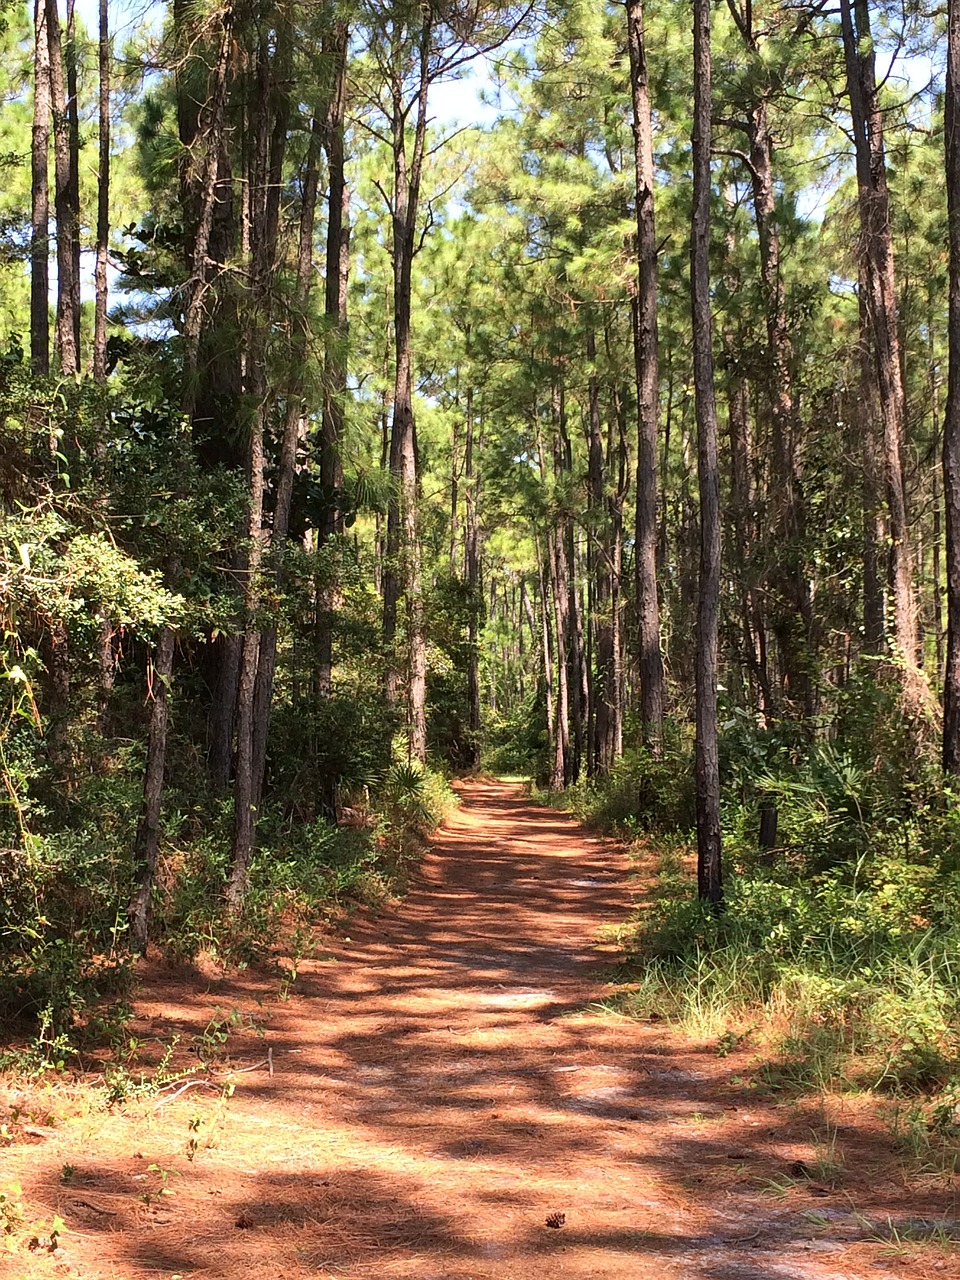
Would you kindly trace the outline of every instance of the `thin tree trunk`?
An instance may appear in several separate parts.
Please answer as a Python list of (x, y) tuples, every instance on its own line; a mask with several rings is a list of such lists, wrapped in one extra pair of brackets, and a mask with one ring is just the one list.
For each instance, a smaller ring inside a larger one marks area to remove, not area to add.
[[(589, 710), (583, 628), (578, 589), (577, 550), (573, 517), (566, 513), (559, 522), (553, 540), (553, 557), (556, 570), (554, 590), (560, 594), (560, 611), (564, 627), (562, 642), (565, 671), (565, 724), (568, 736), (564, 744), (564, 785), (571, 785), (578, 780), (583, 759), (585, 731)], [(554, 428), (553, 456), (555, 475), (559, 478), (572, 472), (573, 465), (572, 448), (567, 426), (566, 398), (561, 367), (553, 393), (552, 412)]]
[(209, 727), (209, 757), (208, 764), (211, 787), (215, 795), (224, 795), (229, 786), (233, 757), (233, 738), (240, 663), (241, 639), (238, 635), (222, 633), (217, 640), (217, 682), (214, 694)]
[[(295, 327), (291, 355), (291, 385), (287, 390), (277, 481), (276, 497), (270, 541), (269, 568), (275, 591), (280, 594), (283, 553), (287, 540), (303, 414), (303, 374), (307, 360), (308, 314), (313, 275), (313, 239), (319, 180), (320, 132), (315, 121), (308, 153), (301, 208), (293, 322)], [(256, 804), (258, 809), (264, 780), (277, 655), (278, 629), (272, 623), (261, 632), (254, 698), (253, 778)], [(275, 245), (276, 234), (268, 230)], [(278, 115), (287, 115), (284, 108)]]
[[(422, 576), (418, 513), (418, 467), (412, 379), (412, 269), (416, 248), (416, 231), (426, 139), (429, 78), (429, 54), (433, 32), (431, 21), (426, 15), (421, 33), (418, 91), (413, 109), (414, 119), (412, 150), (408, 160), (407, 122), (409, 113), (403, 107), (403, 85), (399, 82), (393, 87), (392, 136), (394, 186), (392, 195), (395, 377), (389, 465), (397, 487), (388, 511), (386, 566), (384, 576), (384, 638), (390, 648), (396, 644), (398, 602), (402, 593), (405, 602), (407, 651), (407, 718), (409, 755), (423, 762), (426, 757), (426, 654), (423, 627)], [(397, 665), (394, 653), (387, 681), (388, 701), (397, 688)]]
[(861, 426), (863, 487), (863, 607), (864, 653), (876, 656), (882, 652), (885, 630), (885, 576), (881, 571), (882, 550), (887, 542), (883, 506), (884, 481), (881, 418), (870, 334), (865, 263), (861, 259), (859, 301), (859, 357), (860, 369), (858, 414)]
[(556, 639), (557, 707), (557, 724), (555, 738), (555, 750), (551, 783), (552, 790), (560, 790), (572, 780), (570, 733), (569, 586), (567, 579), (565, 558), (561, 549), (561, 534), (552, 530), (547, 533), (548, 553), (554, 609), (554, 632)]
[(99, 7), (99, 157), (95, 286), (95, 313), (93, 355), (93, 374), (96, 381), (103, 381), (106, 377), (108, 287), (107, 260), (109, 236), (110, 142), (110, 92), (111, 48), (109, 29), (108, 0), (100, 0)]
[(698, 435), (698, 464), (700, 503), (700, 560), (696, 663), (696, 776), (698, 855), (698, 888), (700, 897), (719, 907), (723, 899), (721, 864), (720, 795), (717, 717), (718, 641), (721, 536), (719, 502), (718, 431), (714, 373), (709, 272), (711, 175), (710, 170), (712, 77), (710, 41), (710, 0), (694, 0), (694, 49), (693, 204), (691, 246), (691, 278), (694, 376)]
[(61, 373), (68, 377), (75, 376), (79, 369), (78, 345), (76, 339), (78, 319), (74, 314), (74, 301), (78, 294), (78, 283), (74, 283), (74, 245), (76, 236), (75, 215), (71, 183), (71, 141), (64, 80), (64, 63), (57, 0), (45, 0), (54, 145), (56, 235), (58, 280), (55, 348)]
[(136, 885), (127, 907), (131, 938), (136, 949), (145, 953), (148, 944), (151, 903), (159, 852), (161, 811), (164, 780), (169, 711), (168, 703), (175, 647), (175, 630), (166, 625), (161, 630), (154, 659), (151, 685), (152, 699), (142, 813), (134, 842), (134, 865)]
[(612, 711), (609, 686), (613, 677), (612, 620), (609, 613), (610, 579), (607, 516), (605, 497), (605, 461), (599, 397), (599, 381), (596, 365), (597, 354), (595, 333), (591, 327), (586, 334), (586, 356), (589, 364), (587, 430), (588, 458), (588, 505), (594, 514), (587, 554), (587, 584), (592, 597), (588, 617), (595, 641), (596, 677), (592, 679), (594, 665), (587, 662), (588, 680), (591, 686), (588, 699), (587, 744), (587, 767), (589, 773), (608, 772), (610, 761), (600, 762), (600, 741), (608, 741)]
[(479, 765), (481, 724), (480, 653), (481, 590), (480, 571), (479, 488), (479, 476), (475, 458), (476, 449), (473, 392), (473, 387), (468, 387), (466, 397), (464, 478), (466, 495), (465, 563), (468, 598), (468, 638), (467, 671), (468, 723), (470, 738), (470, 763), (474, 766)]
[(633, 313), (634, 351), (637, 392), (637, 475), (635, 542), (635, 583), (640, 641), (641, 724), (645, 742), (656, 754), (660, 752), (664, 711), (664, 683), (657, 582), (657, 444), (659, 409), (657, 241), (655, 223), (653, 137), (645, 36), (643, 0), (628, 0), (626, 8), (631, 80), (636, 187), (638, 290)]
[(623, 512), (629, 486), (628, 473), (627, 419), (624, 399), (616, 389), (612, 397), (608, 451), (608, 472), (616, 470), (616, 485), (608, 497), (608, 517), (610, 525), (610, 616), (611, 622), (609, 678), (607, 697), (610, 709), (607, 738), (601, 744), (601, 763), (608, 772), (623, 752), (623, 687), (624, 683), (622, 622)]
[[(200, 219), (192, 239), (190, 258), (191, 280), (186, 294), (184, 334), (185, 343), (181, 409), (186, 418), (192, 418), (196, 399), (196, 360), (203, 314), (203, 286), (207, 273), (207, 262), (214, 211), (221, 146), (220, 131), (226, 94), (226, 76), (229, 33), (224, 27), (213, 82), (213, 103), (207, 124), (204, 175), (200, 187)], [(137, 839), (137, 857), (143, 867), (151, 868), (150, 858), (151, 842), (158, 838), (166, 758), (167, 726), (164, 697), (163, 715), (154, 707), (149, 726), (144, 792), (144, 816)], [(225, 789), (229, 775), (234, 701), (231, 687), (220, 701), (220, 731), (213, 734), (211, 766), (215, 789)], [(161, 633), (155, 667), (163, 683), (170, 680), (176, 631), (168, 626)], [(178, 84), (178, 121), (183, 141), (193, 143), (197, 131)], [(238, 664), (240, 642), (232, 636), (223, 640), (236, 657)], [(189, 204), (190, 185), (185, 176), (181, 191), (185, 206)], [(223, 663), (219, 674), (222, 688), (230, 663)], [(177, 565), (171, 564), (167, 577), (176, 578)], [(182, 12), (175, 4), (175, 22), (182, 22)], [(148, 911), (149, 894), (139, 908)]]
[(945, 139), (949, 258), (948, 387), (943, 426), (943, 484), (946, 536), (945, 568), (947, 588), (947, 646), (944, 685), (943, 733), (943, 769), (947, 775), (960, 775), (960, 0), (948, 0), (948, 56), (944, 124)]
[(459, 391), (455, 397), (455, 410), (451, 423), (450, 497), (450, 516), (448, 566), (451, 579), (455, 578), (458, 564), (459, 516), (459, 504), (460, 500), (459, 487), (460, 451), (459, 424)]
[(249, 212), (250, 284), (245, 345), (248, 401), (251, 407), (248, 454), (248, 559), (244, 595), (245, 617), (237, 698), (237, 744), (231, 865), (225, 888), (225, 904), (230, 914), (240, 911), (249, 885), (250, 869), (254, 855), (262, 779), (261, 759), (265, 759), (265, 730), (261, 721), (269, 702), (256, 697), (261, 650), (260, 611), (263, 591), (265, 463), (265, 441), (271, 395), (266, 376), (267, 330), (270, 320), (270, 279), (276, 260), (276, 224), (274, 211), (287, 131), (274, 128), (289, 105), (288, 91), (282, 86), (278, 94), (273, 71), (283, 68), (282, 54), (274, 65), (266, 32), (261, 30), (256, 56), (255, 111), (251, 105), (253, 143), (246, 173)]
[(767, 332), (768, 370), (767, 386), (771, 413), (773, 537), (777, 552), (774, 576), (775, 595), (782, 600), (777, 628), (785, 688), (809, 718), (815, 712), (815, 682), (813, 676), (813, 615), (809, 579), (803, 559), (804, 518), (799, 491), (789, 328), (781, 266), (781, 249), (776, 214), (773, 144), (766, 101), (761, 99), (750, 111), (747, 122), (754, 211), (760, 250), (761, 280)]
[(185, 414), (192, 416), (197, 397), (198, 359), (211, 254), (210, 250), (221, 176), (221, 146), (227, 95), (229, 53), (234, 33), (230, 25), (225, 23), (221, 36), (216, 62), (210, 76), (209, 102), (203, 108), (195, 137), (204, 137), (202, 172), (197, 187), (198, 213), (189, 264), (190, 274), (185, 289), (183, 334), (184, 354), (182, 408)]
[(733, 530), (736, 555), (736, 579), (739, 585), (744, 649), (751, 681), (756, 685), (759, 704), (765, 721), (770, 725), (776, 717), (766, 659), (762, 597), (749, 565), (750, 532), (749, 521), (754, 499), (752, 476), (753, 445), (750, 418), (749, 388), (742, 377), (734, 377), (729, 388), (728, 419), (729, 423), (731, 472), (730, 487)]
[(905, 423), (905, 412), (898, 330), (893, 255), (882, 114), (876, 82), (875, 55), (866, 0), (841, 0), (840, 11), (855, 148), (861, 235), (860, 251), (864, 261), (868, 309), (883, 422), (884, 461), (893, 567), (892, 584), (895, 640), (905, 667), (904, 688), (914, 703), (922, 693), (915, 664), (917, 628), (906, 498), (901, 452)]
[[(554, 718), (554, 703), (555, 667), (550, 634), (550, 607), (548, 583), (544, 570), (544, 561), (539, 534), (535, 538), (540, 606), (541, 646), (542, 652), (548, 747), (551, 762), (555, 762), (557, 728)], [(562, 763), (560, 773), (562, 778)]]
[(100, 623), (97, 644), (98, 672), (97, 693), (97, 716), (96, 720), (97, 730), (101, 737), (105, 736), (108, 730), (110, 700), (115, 686), (116, 672), (116, 664), (113, 645), (114, 625), (108, 617), (102, 617)]
[[(328, 326), (324, 360), (324, 383), (320, 474), (322, 489), (332, 498), (325, 524), (319, 532), (320, 545), (343, 534), (343, 515), (339, 495), (343, 489), (342, 443), (347, 382), (348, 302), (350, 226), (350, 192), (346, 181), (345, 128), (348, 28), (340, 21), (325, 44), (335, 69), (324, 125), (324, 145), (327, 156), (329, 178), (325, 268), (325, 316)], [(339, 550), (337, 546), (317, 596), (317, 688), (327, 697), (332, 691), (334, 620), (340, 604)]]
[(936, 675), (938, 680), (942, 680), (944, 663), (944, 641), (942, 568), (941, 561), (943, 542), (943, 516), (941, 502), (942, 471), (939, 464), (942, 453), (942, 425), (940, 419), (940, 385), (933, 344), (934, 324), (931, 318), (928, 322), (931, 343), (929, 369), (932, 405), (934, 438), (934, 454), (939, 463), (933, 468), (932, 485), (932, 551), (931, 578), (932, 598), (931, 602), (932, 620), (935, 635)]
[(51, 103), (50, 98), (50, 52), (47, 27), (47, 0), (35, 0), (34, 13), (35, 34), (34, 55), (34, 110), (32, 130), (31, 199), (31, 361), (35, 373), (46, 375), (49, 371), (50, 327), (49, 322), (49, 185), (48, 175)]
[(48, 686), (49, 724), (46, 734), (50, 762), (59, 775), (58, 788), (65, 795), (72, 793), (74, 764), (69, 732), (71, 720), (71, 674), (69, 636), (65, 623), (59, 622), (52, 625), (45, 636), (42, 651)]
[(79, 156), (79, 113), (75, 11), (75, 0), (67, 0), (66, 47), (64, 51), (66, 76), (68, 132), (69, 144), (69, 185), (68, 198), (71, 210), (71, 239), (70, 310), (74, 331), (74, 341), (79, 369), (81, 306), (80, 272), (81, 268)]

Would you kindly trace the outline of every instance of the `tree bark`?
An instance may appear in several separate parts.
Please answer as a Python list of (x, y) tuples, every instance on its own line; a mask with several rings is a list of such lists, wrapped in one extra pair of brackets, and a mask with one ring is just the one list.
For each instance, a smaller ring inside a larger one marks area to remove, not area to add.
[(656, 754), (660, 753), (664, 710), (664, 683), (657, 578), (657, 444), (659, 413), (658, 296), (652, 117), (646, 53), (643, 0), (628, 0), (626, 7), (632, 97), (635, 170), (638, 276), (637, 296), (633, 310), (634, 357), (637, 392), (637, 477), (635, 539), (635, 583), (640, 645), (641, 724), (645, 742)]
[(107, 263), (109, 235), (110, 146), (110, 92), (111, 48), (109, 28), (108, 0), (99, 0), (99, 159), (95, 283), (95, 312), (93, 354), (93, 377), (99, 383), (106, 379), (108, 287)]
[(466, 395), (464, 478), (466, 497), (465, 562), (468, 597), (468, 641), (467, 664), (468, 729), (470, 735), (469, 754), (471, 766), (479, 765), (481, 724), (480, 653), (480, 632), (482, 601), (480, 570), (479, 485), (479, 477), (475, 461), (476, 437), (473, 388), (469, 386)]
[(859, 270), (859, 400), (856, 410), (859, 419), (862, 443), (863, 543), (863, 649), (867, 655), (878, 655), (882, 652), (885, 632), (885, 574), (880, 571), (886, 542), (886, 526), (883, 509), (884, 473), (882, 432), (875, 366), (873, 357), (867, 301), (866, 265), (861, 258)]
[(216, 685), (214, 691), (209, 726), (209, 752), (208, 765), (213, 794), (220, 796), (228, 790), (233, 759), (233, 743), (237, 690), (239, 678), (241, 639), (238, 635), (222, 633), (214, 643), (216, 647)]
[(35, 373), (45, 375), (49, 372), (50, 327), (49, 320), (49, 185), (48, 174), (51, 106), (50, 97), (50, 54), (47, 26), (47, 0), (35, 0), (34, 11), (35, 38), (34, 47), (34, 109), (32, 131), (31, 176), (31, 363)]
[(721, 860), (720, 791), (717, 718), (718, 632), (721, 544), (719, 501), (718, 431), (713, 354), (709, 268), (711, 175), (710, 168), (712, 77), (710, 38), (710, 0), (694, 0), (693, 208), (691, 233), (691, 278), (694, 378), (696, 405), (700, 507), (700, 560), (696, 658), (696, 779), (698, 858), (698, 892), (718, 909), (723, 899)]
[(916, 667), (917, 624), (906, 497), (901, 452), (905, 426), (905, 407), (900, 358), (892, 238), (886, 170), (883, 119), (876, 80), (875, 55), (866, 0), (841, 0), (840, 11), (848, 90), (855, 145), (861, 239), (860, 252), (865, 265), (864, 278), (867, 290), (867, 305), (883, 422), (883, 449), (890, 537), (892, 544), (892, 587), (895, 641), (904, 667), (904, 689), (913, 702), (921, 692), (922, 678)]
[[(393, 162), (393, 189), (391, 206), (393, 239), (395, 381), (390, 446), (390, 468), (396, 488), (388, 510), (386, 560), (384, 576), (384, 638), (389, 648), (396, 645), (399, 598), (404, 597), (407, 652), (407, 726), (409, 755), (423, 762), (426, 757), (426, 655), (423, 628), (422, 580), (418, 514), (418, 466), (412, 378), (412, 268), (417, 246), (416, 232), (426, 140), (430, 49), (433, 36), (432, 14), (425, 9), (420, 37), (416, 95), (411, 108), (414, 118), (412, 149), (408, 156), (407, 124), (409, 113), (403, 103), (403, 81), (398, 78), (393, 84), (391, 121)], [(389, 659), (391, 668), (387, 681), (388, 699), (396, 700), (398, 670), (395, 652)]]
[(573, 774), (570, 739), (569, 584), (567, 579), (566, 558), (563, 553), (561, 536), (556, 530), (549, 530), (546, 536), (553, 601), (557, 686), (556, 713), (556, 729), (554, 737), (554, 755), (551, 788), (559, 791), (571, 782)]
[[(340, 494), (344, 483), (341, 452), (347, 380), (349, 250), (350, 234), (349, 209), (350, 196), (345, 173), (345, 122), (348, 33), (346, 23), (339, 23), (325, 45), (335, 67), (332, 91), (326, 108), (323, 137), (328, 163), (329, 180), (325, 278), (325, 314), (328, 327), (324, 363), (324, 380), (320, 479), (329, 504), (323, 528), (319, 532), (321, 544), (344, 533)], [(317, 688), (328, 697), (332, 687), (334, 617), (340, 601), (338, 559), (336, 550), (316, 600), (317, 630)]]
[(945, 570), (947, 589), (947, 646), (944, 685), (943, 730), (943, 769), (948, 776), (960, 776), (960, 0), (948, 0), (948, 53), (944, 124), (948, 210), (949, 288), (948, 350), (949, 356), (948, 385), (943, 427), (943, 488), (946, 534)]
[(184, 352), (182, 410), (193, 419), (198, 400), (199, 354), (206, 296), (212, 258), (211, 247), (220, 189), (224, 182), (222, 167), (222, 138), (227, 99), (229, 54), (234, 34), (231, 24), (225, 23), (219, 44), (215, 63), (208, 78), (209, 97), (194, 121), (188, 104), (180, 105), (185, 95), (178, 97), (181, 139), (187, 147), (203, 137), (202, 162), (199, 179), (194, 180), (191, 173), (185, 173), (183, 187), (184, 205), (196, 205), (196, 220), (190, 237), (189, 276), (185, 286), (183, 333)]
[[(553, 540), (553, 552), (556, 569), (555, 591), (558, 595), (560, 614), (563, 624), (562, 651), (565, 670), (565, 697), (558, 698), (558, 715), (563, 708), (567, 737), (564, 743), (564, 785), (573, 785), (579, 778), (584, 756), (585, 730), (589, 709), (583, 626), (578, 587), (577, 550), (573, 513), (565, 509), (559, 516)], [(573, 454), (568, 429), (563, 366), (558, 369), (552, 400), (554, 473), (559, 480), (573, 471)]]
[(66, 101), (69, 148), (69, 183), (68, 196), (71, 212), (71, 241), (70, 308), (78, 367), (81, 337), (81, 292), (80, 281), (81, 259), (80, 229), (79, 136), (79, 117), (75, 9), (75, 0), (67, 0), (66, 46), (64, 52), (67, 97)]
[(237, 697), (237, 744), (231, 865), (225, 889), (227, 912), (234, 914), (240, 911), (247, 892), (256, 839), (273, 674), (269, 668), (260, 673), (262, 631), (261, 618), (265, 548), (264, 516), (266, 441), (272, 398), (266, 367), (268, 332), (271, 322), (271, 283), (276, 264), (280, 180), (287, 136), (286, 114), (289, 109), (289, 79), (286, 72), (291, 34), (285, 27), (277, 31), (275, 51), (264, 28), (260, 30), (255, 59), (254, 102), (249, 105), (252, 142), (245, 176), (249, 211), (250, 295), (246, 311), (246, 393), (251, 408), (249, 421), (247, 563), (244, 596), (245, 619)]
[(744, 650), (751, 681), (756, 686), (757, 698), (765, 722), (770, 725), (776, 718), (766, 654), (766, 633), (762, 593), (750, 567), (750, 552), (754, 534), (751, 512), (754, 504), (754, 492), (752, 476), (753, 442), (751, 427), (749, 387), (742, 377), (733, 374), (728, 394), (728, 418), (730, 437), (730, 491), (733, 537), (736, 559), (736, 577), (739, 587)]
[(134, 843), (134, 862), (136, 886), (128, 904), (127, 913), (131, 937), (136, 949), (142, 953), (147, 950), (152, 894), (159, 854), (161, 810), (164, 780), (169, 713), (168, 703), (175, 647), (175, 630), (166, 625), (161, 631), (154, 659), (151, 685), (152, 699), (142, 813)]
[[(538, 583), (540, 603), (540, 625), (547, 732), (547, 744), (551, 762), (555, 761), (556, 737), (556, 725), (554, 717), (554, 701), (555, 667), (550, 631), (550, 608), (548, 583), (544, 570), (544, 559), (539, 533), (534, 538), (537, 560)], [(560, 773), (562, 778), (562, 762)]]
[[(613, 709), (609, 686), (613, 678), (613, 639), (612, 618), (609, 612), (611, 591), (605, 482), (605, 453), (601, 424), (599, 378), (596, 366), (597, 353), (595, 332), (589, 327), (586, 336), (586, 355), (588, 363), (588, 402), (587, 425), (588, 463), (588, 501), (591, 512), (591, 538), (588, 544), (587, 577), (592, 596), (589, 620), (595, 640), (595, 675), (588, 700), (587, 747), (587, 767), (590, 774), (609, 772), (611, 760), (601, 759), (600, 742), (608, 743)], [(592, 675), (593, 664), (587, 664), (588, 676)]]
[(813, 653), (813, 613), (809, 581), (803, 557), (804, 518), (799, 489), (789, 327), (781, 268), (781, 245), (776, 215), (773, 146), (766, 101), (762, 98), (748, 112), (747, 125), (754, 211), (760, 250), (761, 281), (767, 337), (767, 385), (772, 427), (772, 461), (771, 492), (773, 511), (773, 538), (777, 551), (772, 586), (781, 603), (775, 623), (785, 691), (809, 718), (815, 711), (815, 687)]
[(76, 339), (79, 317), (74, 315), (74, 305), (79, 296), (79, 281), (74, 282), (74, 247), (77, 231), (71, 179), (71, 133), (67, 109), (60, 21), (56, 0), (45, 0), (54, 145), (56, 235), (58, 280), (55, 348), (61, 374), (72, 378), (79, 370), (79, 351)]

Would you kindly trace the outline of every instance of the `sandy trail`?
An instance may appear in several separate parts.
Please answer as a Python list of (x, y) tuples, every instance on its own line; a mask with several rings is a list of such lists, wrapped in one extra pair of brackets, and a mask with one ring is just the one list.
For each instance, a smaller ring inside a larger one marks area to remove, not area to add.
[[(885, 1258), (860, 1217), (949, 1214), (947, 1192), (933, 1189), (922, 1207), (909, 1198), (873, 1125), (853, 1109), (825, 1129), (822, 1115), (757, 1100), (742, 1077), (750, 1055), (719, 1058), (711, 1045), (694, 1046), (655, 1023), (635, 1024), (589, 1008), (604, 992), (602, 930), (624, 920), (630, 908), (626, 861), (615, 847), (585, 835), (572, 818), (536, 806), (508, 784), (477, 782), (463, 786), (463, 806), (436, 840), (406, 901), (376, 921), (359, 922), (304, 968), (293, 999), (266, 1007), (263, 1035), (230, 1042), (239, 1066), (272, 1052), (274, 1075), (261, 1068), (238, 1075), (234, 1097), (222, 1103), (200, 1088), (156, 1110), (151, 1103), (117, 1117), (72, 1118), (39, 1146), (0, 1153), (33, 1201), (61, 1214), (71, 1229), (59, 1267), (92, 1280), (147, 1277), (404, 1277), (410, 1280), (552, 1280), (556, 1277), (638, 1280), (861, 1280), (889, 1269), (913, 1276), (955, 1274), (953, 1258), (941, 1253)], [(214, 1008), (257, 1011), (258, 982), (212, 981), (199, 993), (170, 975), (154, 974), (138, 1004), (142, 1027), (156, 1034), (202, 1030)], [(791, 1162), (816, 1160), (816, 1134), (844, 1148), (848, 1170), (836, 1188), (786, 1176)]]

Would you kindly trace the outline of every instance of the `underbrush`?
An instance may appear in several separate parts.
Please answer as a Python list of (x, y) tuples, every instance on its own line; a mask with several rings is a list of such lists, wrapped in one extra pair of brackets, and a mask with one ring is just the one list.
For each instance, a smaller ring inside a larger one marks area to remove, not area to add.
[(526, 777), (542, 780), (549, 774), (549, 758), (546, 713), (538, 691), (533, 691), (506, 712), (496, 712), (486, 707), (484, 714), (483, 743), (480, 766), (483, 771), (496, 776), (504, 775)]
[[(756, 1086), (798, 1092), (853, 1088), (889, 1096), (899, 1141), (942, 1168), (955, 1162), (960, 1136), (960, 817), (956, 795), (944, 790), (935, 759), (903, 720), (894, 701), (881, 686), (852, 686), (838, 705), (831, 738), (810, 742), (787, 729), (764, 731), (736, 712), (727, 713), (722, 748), (725, 910), (719, 915), (696, 898), (692, 742), (673, 728), (659, 760), (639, 748), (626, 756), (609, 779), (580, 786), (564, 799), (584, 820), (637, 842), (637, 853), (658, 867), (652, 898), (625, 931), (624, 991), (616, 1000), (622, 1013), (670, 1017), (699, 1038), (715, 1040), (719, 1053), (747, 1043), (756, 1053)], [(775, 842), (759, 847), (760, 810), (774, 806), (779, 821)]]
[[(280, 952), (297, 959), (310, 949), (312, 929), (361, 907), (377, 909), (401, 891), (426, 839), (456, 802), (443, 775), (416, 765), (394, 764), (343, 801), (340, 825), (318, 816), (305, 823), (279, 805), (264, 810), (259, 827), (260, 843), (242, 913), (232, 917), (224, 911), (222, 892), (228, 869), (232, 815), (227, 805), (209, 813), (184, 812), (168, 814), (154, 894), (151, 939), (167, 956), (187, 961), (202, 953), (228, 966), (276, 962)], [(26, 837), (20, 849), (0, 849), (0, 1015), (17, 1047), (0, 1056), (0, 1066), (30, 1073), (77, 1064), (86, 1046), (115, 1039), (122, 1029), (134, 963), (126, 938), (126, 907), (133, 886), (131, 852), (139, 799), (130, 788), (129, 796), (112, 796), (113, 821), (81, 824), (73, 830)]]
[(204, 951), (228, 963), (245, 963), (263, 957), (267, 949), (298, 927), (328, 919), (361, 906), (379, 908), (402, 889), (411, 863), (416, 859), (425, 837), (440, 823), (455, 801), (443, 775), (416, 766), (397, 764), (385, 772), (372, 792), (360, 792), (344, 810), (347, 825), (338, 825), (320, 816), (303, 823), (277, 811), (263, 813), (261, 829), (264, 848), (255, 860), (242, 916), (234, 921), (224, 916), (219, 895), (227, 873), (230, 814), (225, 808), (219, 823), (205, 837), (180, 846), (171, 841), (161, 868), (156, 940), (167, 950), (185, 959)]

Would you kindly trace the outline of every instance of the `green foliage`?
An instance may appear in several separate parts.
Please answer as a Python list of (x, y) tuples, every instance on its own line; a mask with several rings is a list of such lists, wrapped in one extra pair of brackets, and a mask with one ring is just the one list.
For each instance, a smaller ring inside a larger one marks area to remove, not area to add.
[[(720, 916), (696, 898), (689, 872), (670, 838), (653, 835), (661, 866), (655, 901), (641, 912), (628, 951), (627, 971), (635, 987), (623, 1006), (642, 1016), (654, 1009), (723, 1044), (755, 1027), (767, 1053), (757, 1079), (768, 1087), (803, 1090), (829, 1088), (839, 1081), (897, 1094), (944, 1091), (930, 1113), (946, 1117), (960, 1061), (960, 848), (956, 804), (936, 787), (935, 764), (903, 729), (894, 695), (866, 678), (846, 690), (834, 740), (809, 742), (788, 730), (762, 731), (737, 714), (727, 720), (723, 742), (727, 878), (725, 911)], [(676, 797), (693, 770), (668, 749), (653, 773), (673, 783), (637, 793), (644, 756), (628, 757), (609, 779), (578, 789), (580, 810), (603, 825), (637, 835), (635, 812), (642, 812), (646, 831), (670, 831), (677, 821)], [(779, 814), (778, 848), (757, 849), (759, 802), (776, 802)]]
[(553, 762), (549, 760), (545, 703), (538, 688), (502, 712), (487, 711), (484, 726), (484, 747), (481, 759), (481, 768), (495, 775), (525, 775), (542, 784), (546, 779)]
[(424, 837), (430, 834), (439, 824), (451, 804), (452, 796), (442, 777), (415, 762), (393, 764), (386, 773), (379, 791), (384, 819), (389, 829), (402, 833), (408, 832)]
[(695, 797), (692, 773), (692, 742), (688, 727), (669, 722), (665, 727), (662, 752), (658, 755), (644, 747), (630, 748), (616, 762), (608, 777), (583, 781), (569, 793), (567, 801), (585, 822), (630, 837), (646, 831), (664, 833), (690, 831), (695, 823)]

